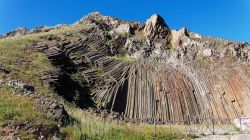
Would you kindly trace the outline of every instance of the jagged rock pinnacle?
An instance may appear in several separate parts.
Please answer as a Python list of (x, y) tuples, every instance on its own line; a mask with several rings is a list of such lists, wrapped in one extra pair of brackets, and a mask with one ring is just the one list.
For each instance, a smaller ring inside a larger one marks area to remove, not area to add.
[(160, 15), (156, 14), (155, 14), (151, 16), (146, 22), (144, 30), (144, 33), (147, 37), (152, 38), (156, 37), (160, 39), (164, 39), (169, 36), (170, 32), (170, 30), (164, 20)]

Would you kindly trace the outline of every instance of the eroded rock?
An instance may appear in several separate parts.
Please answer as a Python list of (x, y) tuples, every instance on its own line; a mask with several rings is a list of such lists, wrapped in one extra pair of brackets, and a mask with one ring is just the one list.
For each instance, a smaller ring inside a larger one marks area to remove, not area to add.
[(155, 39), (153, 38), (160, 39), (167, 39), (169, 36), (171, 32), (170, 31), (170, 30), (166, 24), (163, 18), (160, 16), (156, 14), (153, 15), (146, 21), (145, 26), (143, 31), (145, 35), (146, 36), (151, 39)]
[(7, 32), (5, 36), (8, 37), (13, 37), (18, 36), (25, 35), (29, 33), (29, 30), (26, 28), (18, 28), (14, 30), (8, 33)]
[[(170, 32), (169, 28), (161, 17), (157, 15), (153, 15), (145, 24), (139, 24), (132, 22), (126, 22), (110, 17), (104, 16), (99, 13), (92, 13), (81, 20), (76, 24), (82, 24), (91, 25), (91, 28), (83, 29), (76, 31), (42, 37), (40, 42), (32, 46), (46, 55), (50, 59), (53, 64), (59, 68), (62, 74), (48, 72), (48, 76), (42, 79), (43, 83), (48, 83), (56, 86), (61, 90), (57, 93), (62, 93), (66, 90), (70, 89), (68, 96), (64, 93), (63, 97), (73, 102), (79, 102), (73, 98), (80, 97), (70, 95), (91, 95), (92, 99), (96, 104), (98, 110), (106, 110), (118, 112), (123, 115), (125, 119), (135, 122), (142, 122), (153, 123), (157, 115), (157, 124), (170, 123), (202, 123), (202, 118), (210, 118), (218, 121), (215, 123), (226, 123), (237, 115), (248, 116), (249, 109), (245, 107), (250, 99), (247, 91), (250, 91), (249, 80), (249, 45), (242, 43), (200, 35), (192, 32), (185, 28), (175, 31)], [(50, 101), (45, 100), (42, 104), (47, 108), (57, 108), (57, 105)], [(88, 90), (74, 90), (81, 89), (86, 86)], [(58, 114), (53, 109), (51, 114)], [(74, 79), (75, 80), (82, 84), (74, 83)], [(61, 107), (58, 112), (63, 112)], [(67, 74), (67, 78), (61, 78)], [(117, 29), (123, 33), (116, 32)], [(70, 86), (73, 82), (75, 86)]]
[(128, 24), (122, 24), (118, 25), (118, 26), (119, 27), (115, 28), (115, 32), (120, 33), (127, 33), (127, 34), (131, 33), (131, 26)]
[(112, 28), (116, 27), (119, 23), (119, 20), (115, 18), (108, 16), (104, 16), (100, 13), (98, 12), (95, 12), (91, 13), (88, 15), (84, 17), (75, 23), (76, 24), (81, 24), (85, 22), (86, 23), (90, 23), (88, 24), (95, 23), (102, 23), (102, 22), (106, 24), (107, 25), (111, 26)]
[(203, 52), (203, 56), (206, 57), (211, 57), (212, 55), (212, 50), (207, 48), (208, 49), (204, 49)]
[(39, 95), (35, 97), (36, 107), (39, 111), (44, 113), (49, 118), (51, 118), (58, 122), (60, 122), (60, 125), (64, 125), (69, 124), (70, 120), (70, 118), (67, 112), (64, 107), (64, 105), (59, 103), (55, 100), (51, 99), (47, 97), (41, 96), (39, 96)]

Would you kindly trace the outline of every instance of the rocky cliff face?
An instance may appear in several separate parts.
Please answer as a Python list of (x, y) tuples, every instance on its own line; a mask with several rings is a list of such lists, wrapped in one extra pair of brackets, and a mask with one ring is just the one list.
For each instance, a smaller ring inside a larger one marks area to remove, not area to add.
[[(200, 122), (201, 118), (211, 118), (215, 119), (217, 123), (225, 122), (229, 119), (246, 116), (250, 117), (250, 108), (249, 104), (250, 98), (250, 45), (246, 43), (236, 42), (204, 36), (192, 32), (185, 28), (178, 30), (170, 30), (160, 15), (154, 15), (144, 24), (134, 22), (122, 21), (118, 19), (102, 15), (99, 13), (92, 13), (72, 25), (62, 25), (73, 29), (59, 34), (54, 34), (41, 37), (41, 41), (37, 42), (31, 46), (46, 55), (54, 65), (60, 67), (62, 73), (71, 75), (74, 80), (78, 81), (83, 89), (79, 94), (82, 95), (80, 104), (88, 104), (93, 101), (97, 109), (101, 110), (105, 109), (117, 112), (128, 120), (152, 123), (156, 120), (159, 123), (167, 123), (171, 122), (178, 123)], [(59, 85), (67, 85), (69, 90), (71, 86), (72, 82), (64, 83), (65, 81), (52, 78), (48, 75), (51, 82), (55, 81), (57, 89), (64, 88)], [(59, 94), (65, 96), (62, 90), (58, 90)], [(52, 32), (54, 27), (45, 31)], [(24, 30), (30, 34), (34, 32)], [(91, 96), (91, 101), (87, 97)]]

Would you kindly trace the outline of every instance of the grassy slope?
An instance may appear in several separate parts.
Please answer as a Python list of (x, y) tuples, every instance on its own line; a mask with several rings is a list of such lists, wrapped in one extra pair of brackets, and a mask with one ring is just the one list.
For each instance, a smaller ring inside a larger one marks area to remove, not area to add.
[(42, 123), (43, 124), (47, 125), (54, 124), (55, 122), (46, 118), (45, 117), (42, 113), (36, 111), (34, 107), (34, 103), (33, 98), (29, 97), (25, 97), (13, 95), (11, 95), (9, 89), (5, 88), (6, 87), (1, 87), (0, 90), (0, 125), (9, 124), (13, 124), (26, 121), (33, 122), (34, 125), (38, 125)]
[[(41, 33), (32, 35), (28, 35), (6, 40), (0, 41), (0, 63), (11, 70), (10, 77), (22, 81), (29, 83), (35, 86), (38, 93), (48, 95), (46, 96), (56, 97), (53, 92), (48, 87), (44, 87), (39, 80), (42, 76), (44, 70), (55, 70), (56, 68), (52, 66), (47, 58), (42, 54), (30, 49), (26, 46), (34, 41), (39, 41), (39, 37), (45, 35), (61, 33), (67, 31), (72, 31), (80, 29), (86, 28), (86, 26), (75, 26), (73, 27), (65, 27), (62, 29), (58, 29), (48, 33)], [(77, 109), (71, 105), (67, 105), (67, 109), (72, 117), (76, 119), (76, 122), (74, 122), (70, 125), (62, 129), (62, 133), (65, 134), (68, 139), (80, 139), (84, 137), (91, 139), (108, 139), (106, 140), (115, 139), (170, 139), (169, 133), (167, 128), (161, 127), (157, 127), (157, 137), (154, 137), (153, 133), (154, 127), (150, 125), (146, 125), (122, 124), (108, 123), (85, 113), (79, 109)], [(42, 122), (45, 123), (53, 123), (53, 121), (47, 119), (40, 113), (35, 111), (33, 107), (32, 98), (23, 97), (15, 96), (9, 94), (10, 89), (4, 87), (0, 87), (0, 125), (5, 123), (19, 121), (23, 121), (28, 120), (38, 124)], [(172, 139), (180, 139), (184, 136), (171, 136)], [(4, 78), (4, 75), (0, 73), (0, 78)]]
[[(26, 82), (31, 84), (35, 86), (37, 91), (42, 94), (52, 95), (52, 90), (43, 87), (39, 79), (42, 77), (42, 70), (48, 70), (55, 69), (43, 55), (27, 48), (26, 45), (38, 39), (37, 37), (33, 36), (27, 36), (25, 37), (20, 37), (15, 39), (11, 39), (3, 41), (0, 41), (0, 63), (6, 67), (11, 70), (8, 78), (14, 79)], [(16, 95), (11, 94), (13, 89), (10, 87), (5, 87), (1, 84), (0, 89), (0, 126), (6, 124), (14, 124), (27, 121), (32, 122), (33, 125), (41, 125), (39, 124), (48, 125), (54, 125), (57, 123), (45, 117), (45, 115), (35, 110), (34, 106), (35, 106), (33, 97), (24, 97)], [(27, 136), (26, 132), (20, 132), (20, 137), (26, 139), (32, 139), (34, 136)], [(0, 73), (0, 79), (7, 77), (2, 73)]]

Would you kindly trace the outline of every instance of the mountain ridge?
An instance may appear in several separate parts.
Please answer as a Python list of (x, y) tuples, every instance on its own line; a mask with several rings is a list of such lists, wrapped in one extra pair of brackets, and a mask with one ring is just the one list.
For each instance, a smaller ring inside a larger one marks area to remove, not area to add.
[[(23, 35), (25, 34), (36, 33), (43, 32), (47, 32), (55, 28), (59, 28), (63, 26), (75, 25), (75, 24), (79, 23), (90, 15), (95, 14), (103, 16), (103, 14), (99, 12), (93, 12), (85, 16), (83, 16), (80, 20), (76, 20), (74, 23), (70, 24), (58, 24), (54, 26), (41, 25), (34, 28), (29, 29), (25, 27), (19, 27), (9, 32), (3, 34), (2, 33), (0, 38), (4, 38), (8, 36), (11, 36), (11, 34), (17, 32), (21, 32), (19, 33)], [(250, 44), (246, 41), (237, 41), (224, 38), (207, 35), (203, 34), (205, 35), (202, 35), (203, 36), (219, 39), (230, 41), (237, 42), (245, 43)], [(120, 20), (126, 22), (131, 22), (143, 24), (144, 23), (141, 23), (136, 21), (124, 20)], [(180, 30), (184, 28), (188, 30), (188, 28), (187, 27), (183, 27), (179, 29), (173, 29), (171, 30), (176, 30), (176, 31)], [(118, 18), (109, 16), (104, 16), (106, 17), (113, 18), (118, 20)], [(155, 15), (159, 15), (159, 16), (161, 15), (157, 14)], [(195, 33), (194, 31), (193, 33)], [(200, 35), (202, 34), (198, 34)]]

